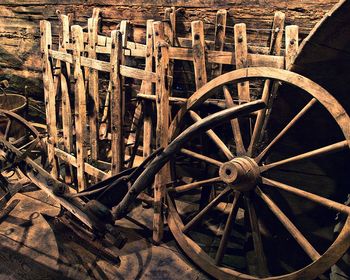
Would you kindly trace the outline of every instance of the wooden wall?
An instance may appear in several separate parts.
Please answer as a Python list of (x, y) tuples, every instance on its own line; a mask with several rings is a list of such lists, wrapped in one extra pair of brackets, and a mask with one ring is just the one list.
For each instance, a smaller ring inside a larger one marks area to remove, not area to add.
[[(230, 18), (228, 22), (227, 41), (233, 40), (233, 24), (242, 22), (247, 24), (248, 34), (248, 44), (263, 46), (268, 42), (268, 30), (271, 26), (274, 12), (278, 10), (285, 12), (287, 24), (296, 24), (300, 26), (301, 39), (305, 37), (311, 29), (338, 0), (232, 0), (228, 1), (220, 0), (161, 0), (157, 1), (149, 0), (53, 0), (0, 0), (0, 79), (7, 78), (15, 89), (21, 90), (25, 85), (29, 86), (29, 92), (41, 96), (41, 69), (39, 41), (39, 21), (44, 18), (53, 22), (53, 26), (57, 25), (56, 9), (66, 14), (72, 14), (73, 22), (82, 25), (87, 25), (87, 18), (91, 16), (93, 7), (100, 7), (102, 12), (102, 31), (109, 33), (121, 19), (130, 19), (137, 27), (134, 36), (135, 41), (143, 41), (144, 33), (143, 27), (147, 19), (161, 19), (165, 7), (174, 6), (185, 9), (179, 15), (177, 28), (180, 35), (185, 36), (190, 30), (190, 21), (199, 19), (204, 21), (206, 37), (210, 39), (214, 31), (215, 14), (218, 9), (224, 8), (229, 11)], [(57, 28), (53, 32), (57, 37)]]

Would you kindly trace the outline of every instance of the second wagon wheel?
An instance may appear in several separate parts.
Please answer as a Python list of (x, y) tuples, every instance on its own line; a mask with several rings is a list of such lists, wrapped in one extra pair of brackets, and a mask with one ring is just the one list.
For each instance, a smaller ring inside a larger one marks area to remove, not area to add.
[(173, 158), (173, 185), (168, 188), (169, 226), (178, 243), (185, 253), (206, 272), (219, 279), (251, 279), (262, 278), (281, 279), (313, 279), (325, 272), (344, 254), (350, 243), (350, 222), (349, 218), (338, 235), (334, 237), (332, 231), (337, 213), (349, 215), (350, 208), (343, 204), (348, 192), (345, 179), (349, 171), (347, 162), (349, 158), (350, 120), (343, 108), (326, 90), (305, 77), (285, 70), (259, 67), (237, 70), (224, 74), (209, 82), (191, 96), (178, 112), (171, 125), (172, 139), (188, 125), (219, 109), (201, 109), (204, 102), (208, 103), (211, 96), (222, 90), (222, 101), (228, 107), (235, 106), (234, 101), (238, 97), (235, 93), (237, 88), (249, 82), (251, 94), (267, 85), (262, 97), (268, 104), (267, 108), (240, 119), (234, 119), (226, 124), (206, 132), (207, 139), (203, 145), (203, 136), (192, 140)]

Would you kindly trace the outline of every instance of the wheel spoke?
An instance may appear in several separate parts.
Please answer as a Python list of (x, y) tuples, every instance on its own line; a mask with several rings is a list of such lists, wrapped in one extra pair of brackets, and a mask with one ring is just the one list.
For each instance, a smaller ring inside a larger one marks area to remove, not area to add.
[(318, 101), (314, 98), (313, 98), (286, 126), (283, 129), (270, 143), (255, 159), (256, 162), (260, 162), (260, 161), (266, 153), (270, 150), (272, 146), (278, 142), (289, 130), (289, 129), (293, 127), (298, 120)]
[(7, 124), (4, 135), (5, 140), (8, 140), (8, 135), (12, 124), (12, 120), (10, 119), (9, 118)]
[(31, 141), (30, 141), (22, 146), (17, 149), (20, 150), (24, 149), (32, 144), (38, 140), (36, 138), (34, 139)]
[(220, 177), (216, 177), (214, 178), (208, 179), (191, 183), (175, 187), (168, 190), (169, 191), (173, 191), (179, 193), (180, 193), (195, 189), (211, 183), (221, 182), (221, 178)]
[(258, 223), (258, 219), (256, 215), (255, 209), (250, 199), (251, 198), (245, 197), (245, 201), (248, 212), (250, 224), (251, 226), (254, 248), (256, 255), (259, 276), (264, 277), (264, 276), (268, 276), (268, 271), (266, 258), (264, 252), (261, 236)]
[(238, 208), (238, 201), (240, 196), (240, 192), (236, 192), (232, 203), (232, 207), (229, 214), (225, 227), (222, 238), (221, 238), (218, 250), (215, 259), (215, 263), (219, 266), (221, 262), (225, 253), (226, 247), (227, 247), (227, 243), (231, 233), (233, 224), (235, 220), (237, 214)]
[[(229, 122), (231, 122), (231, 125), (234, 138), (236, 146), (236, 151), (237, 155), (242, 155), (246, 153), (242, 138), (240, 127), (238, 119), (233, 119)], [(235, 105), (232, 98), (230, 93), (227, 87), (225, 86), (224, 85), (223, 90), (225, 98), (226, 106), (228, 108), (234, 107)]]
[(224, 163), (217, 160), (203, 155), (192, 151), (187, 149), (182, 148), (180, 151), (182, 153), (191, 157), (196, 158), (198, 159), (206, 162), (217, 166), (219, 167)]
[(289, 158), (279, 161), (265, 165), (260, 167), (260, 172), (264, 172), (274, 167), (275, 167), (289, 163), (307, 159), (322, 155), (324, 155), (342, 150), (347, 149), (349, 149), (349, 145), (347, 140), (344, 140), (339, 142), (311, 151), (305, 153)]
[(189, 222), (183, 227), (183, 231), (184, 233), (186, 232), (196, 224), (200, 221), (203, 216), (220, 202), (231, 190), (231, 188), (229, 187), (227, 187), (214, 199), (204, 208)]
[(273, 187), (278, 188), (283, 190), (294, 194), (298, 196), (303, 197), (310, 200), (322, 205), (326, 207), (345, 214), (348, 215), (350, 214), (350, 207), (340, 203), (331, 200), (311, 193), (306, 191), (304, 191), (286, 184), (263, 177), (261, 179), (263, 184)]
[(262, 192), (260, 188), (256, 188), (256, 192), (259, 197), (266, 203), (268, 207), (274, 214), (288, 231), (301, 247), (310, 258), (314, 261), (320, 258), (320, 255), (304, 236), (281, 210), (267, 195)]
[[(262, 110), (258, 111), (257, 118), (254, 127), (250, 143), (248, 149), (248, 155), (252, 156), (253, 150), (253, 149), (259, 139), (265, 118), (266, 114), (267, 108), (263, 108)], [(271, 81), (270, 80), (266, 80), (264, 84), (261, 100), (266, 104), (268, 104), (270, 91), (269, 90)]]
[[(211, 130), (207, 130), (206, 133), (209, 137), (222, 151), (228, 159), (233, 159), (234, 157), (230, 150), (228, 148), (225, 144), (217, 135), (214, 131), (210, 129)], [(200, 116), (193, 111), (189, 111), (191, 118), (196, 122), (201, 121), (202, 119)]]
[(26, 140), (26, 138), (29, 136), (27, 134), (19, 138), (10, 144), (15, 145), (16, 145), (21, 143)]

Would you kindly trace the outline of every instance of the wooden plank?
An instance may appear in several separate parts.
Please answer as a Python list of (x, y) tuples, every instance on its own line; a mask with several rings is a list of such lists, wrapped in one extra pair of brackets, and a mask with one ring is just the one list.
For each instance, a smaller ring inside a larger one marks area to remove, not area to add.
[[(147, 158), (151, 154), (152, 148), (152, 135), (153, 137), (152, 128), (152, 102), (144, 101), (143, 112), (144, 116), (143, 139), (143, 158)], [(148, 20), (146, 30), (146, 43), (147, 51), (145, 62), (145, 71), (152, 71), (153, 69), (153, 20)], [(146, 94), (150, 94), (150, 95), (154, 94), (152, 87), (152, 83), (147, 80), (143, 80), (142, 83), (140, 93)]]
[[(96, 162), (98, 158), (99, 148), (98, 142), (99, 114), (99, 110), (100, 104), (99, 95), (98, 88), (99, 90), (98, 71), (91, 68), (89, 69), (88, 88), (89, 100), (90, 104), (89, 106), (90, 110), (89, 115), (89, 134), (91, 149), (91, 159)], [(96, 51), (97, 39), (98, 34), (99, 16), (99, 9), (94, 8), (93, 13), (93, 17), (88, 20), (88, 57), (92, 59), (97, 59)]]
[[(146, 33), (146, 48), (145, 67), (145, 71), (152, 72), (153, 70), (153, 20), (147, 20)], [(145, 94), (152, 94), (152, 83), (148, 80), (142, 80), (141, 89), (140, 88), (140, 93)]]
[(45, 101), (46, 115), (48, 138), (47, 142), (48, 144), (48, 161), (51, 169), (51, 173), (53, 177), (58, 178), (58, 164), (54, 154), (54, 148), (58, 140), (56, 121), (55, 100), (56, 94), (54, 86), (54, 82), (51, 61), (49, 57), (49, 51), (52, 47), (52, 43), (51, 26), (50, 22), (46, 21), (40, 21), (41, 43), (42, 62), (43, 72), (44, 96)]
[[(84, 162), (84, 171), (88, 174), (100, 180), (105, 179), (107, 175), (107, 173), (91, 165), (86, 162)], [(77, 161), (76, 157), (64, 151), (59, 149), (60, 148), (55, 148), (55, 155), (68, 164), (73, 165), (71, 166), (77, 167)]]
[(299, 34), (299, 27), (295, 25), (289, 25), (291, 26), (286, 26), (285, 33), (285, 49), (286, 47), (285, 56), (285, 61), (286, 69), (290, 70), (296, 57), (298, 53), (299, 43), (298, 32)]
[[(267, 67), (284, 68), (284, 56), (275, 56), (266, 54), (254, 53), (248, 53), (247, 58), (249, 67)], [(229, 51), (221, 51), (207, 50), (207, 57), (208, 63), (212, 63), (230, 65), (235, 65), (236, 61), (234, 53)], [(193, 61), (193, 52), (192, 48), (176, 47), (169, 47), (169, 58), (173, 60)], [(123, 51), (125, 56), (140, 57), (146, 57), (146, 50), (143, 46), (142, 49), (133, 49), (128, 46), (130, 45), (135, 46), (129, 42), (127, 44), (127, 49)], [(105, 48), (101, 52), (101, 47), (97, 47), (95, 52), (99, 53), (110, 54), (110, 48)], [(63, 59), (69, 60), (69, 57), (65, 56)], [(104, 67), (101, 71), (107, 71)], [(266, 53), (269, 51), (266, 47)]]
[[(248, 60), (247, 58), (248, 54), (247, 41), (246, 26), (243, 22), (242, 24), (236, 24), (234, 27), (235, 50), (236, 69), (239, 69), (248, 67)], [(238, 89), (238, 93), (239, 103), (244, 102), (250, 101), (250, 97), (249, 82), (245, 81), (247, 82), (240, 83), (237, 85)]]
[(195, 79), (196, 88), (197, 90), (207, 83), (206, 62), (205, 48), (204, 33), (203, 22), (201, 21), (195, 21), (191, 23), (192, 38), (193, 58), (193, 59)]
[[(121, 44), (122, 44), (121, 56), (120, 60), (121, 59), (120, 65), (126, 65), (126, 58), (124, 54), (123, 49), (126, 49), (130, 31), (130, 22), (127, 20), (122, 20), (120, 23), (120, 31), (122, 34), (122, 40)], [(124, 117), (125, 113), (125, 101), (126, 103), (125, 96), (122, 99), (122, 114)], [(122, 76), (121, 78), (121, 82), (123, 86), (125, 84), (124, 82), (125, 80)], [(122, 92), (123, 96), (125, 94), (123, 90)]]
[[(225, 42), (226, 29), (227, 15), (227, 11), (225, 10), (219, 10), (217, 13), (216, 17), (215, 26), (215, 32), (214, 37), (215, 35), (214, 45), (214, 49), (212, 50), (219, 51), (223, 51)], [(211, 66), (211, 79), (212, 79), (222, 74), (222, 64), (217, 64), (213, 63)]]
[[(73, 132), (72, 128), (73, 124), (72, 117), (72, 111), (70, 97), (70, 89), (69, 78), (71, 74), (70, 64), (65, 62), (60, 62), (60, 79), (62, 106), (62, 122), (63, 138), (64, 150), (69, 154), (73, 153)], [(59, 15), (60, 28), (59, 47), (59, 51), (66, 52), (66, 46), (70, 39), (69, 22), (68, 16), (64, 15)], [(70, 164), (66, 164), (65, 169), (66, 172), (65, 177), (65, 182), (70, 185), (73, 181), (73, 171)]]
[[(164, 40), (164, 27), (162, 22), (154, 22), (153, 26), (156, 61), (156, 71), (157, 75), (156, 92), (157, 99), (156, 103), (157, 113), (156, 142), (157, 147), (166, 147), (168, 143), (169, 115), (169, 93), (168, 78), (167, 80), (169, 66), (168, 45)], [(165, 196), (165, 186), (169, 178), (169, 165), (165, 165), (155, 177), (154, 186), (154, 206), (153, 229), (153, 240), (157, 245), (161, 242), (163, 235), (163, 229), (164, 225), (163, 216), (163, 204)]]
[(75, 90), (75, 121), (76, 143), (77, 165), (77, 169), (78, 191), (83, 191), (86, 187), (86, 183), (84, 169), (84, 161), (86, 158), (86, 148), (84, 142), (86, 138), (87, 113), (86, 112), (86, 93), (82, 67), (81, 62), (81, 54), (84, 48), (83, 37), (83, 32), (82, 27), (75, 25), (71, 28), (73, 42), (75, 43), (75, 49), (73, 50)]
[[(132, 167), (135, 155), (138, 148), (137, 141), (137, 134), (141, 128), (141, 122), (144, 116), (143, 107), (145, 107), (147, 102), (143, 103), (139, 100), (135, 109), (131, 126), (130, 131), (127, 142), (126, 154), (130, 156), (128, 164), (129, 167)], [(152, 72), (153, 70), (153, 29), (153, 20), (148, 20), (146, 30), (146, 51), (147, 53), (145, 59), (145, 71)], [(150, 141), (152, 140), (148, 138), (152, 135), (150, 131), (149, 122), (149, 118), (150, 117), (146, 116), (146, 123), (144, 129), (144, 135), (143, 140), (148, 147), (143, 149), (143, 153), (150, 154)], [(148, 80), (142, 80), (141, 85), (140, 92), (145, 93), (152, 94), (152, 81)], [(152, 106), (151, 104), (148, 106)]]
[[(167, 8), (165, 9), (164, 20), (164, 37), (165, 41), (169, 44), (169, 47), (174, 46), (175, 38), (174, 27), (175, 29), (176, 23), (175, 8), (173, 7), (171, 8)], [(174, 64), (174, 60), (173, 59), (169, 59), (169, 68), (168, 75), (170, 79), (169, 82), (170, 88), (172, 87), (173, 79)]]
[(111, 119), (111, 141), (112, 163), (112, 175), (118, 174), (123, 168), (123, 162), (124, 158), (123, 156), (124, 150), (123, 127), (123, 112), (122, 108), (123, 104), (122, 81), (120, 72), (120, 68), (122, 57), (122, 33), (114, 30), (111, 34), (112, 40), (112, 50), (110, 59), (111, 69), (110, 79), (111, 87), (110, 105)]

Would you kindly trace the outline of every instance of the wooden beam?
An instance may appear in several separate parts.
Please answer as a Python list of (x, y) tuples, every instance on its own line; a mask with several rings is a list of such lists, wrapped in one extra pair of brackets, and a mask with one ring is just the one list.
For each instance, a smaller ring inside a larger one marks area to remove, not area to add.
[(192, 37), (193, 59), (195, 79), (196, 88), (197, 90), (207, 83), (206, 62), (205, 40), (204, 39), (204, 27), (202, 21), (195, 21), (191, 23)]
[[(153, 125), (152, 124), (152, 102), (145, 101), (143, 102), (144, 106), (143, 108), (144, 110), (144, 116), (143, 139), (143, 158), (147, 158), (151, 154), (152, 148), (152, 135), (153, 137), (152, 129)], [(146, 44), (147, 48), (146, 52), (145, 71), (153, 71), (153, 50), (154, 46), (153, 41), (153, 20), (148, 20), (146, 30)], [(140, 93), (146, 94), (153, 95), (152, 82), (145, 80), (143, 80), (141, 87)]]
[(122, 93), (122, 81), (120, 73), (120, 68), (122, 57), (122, 33), (117, 31), (112, 31), (111, 35), (112, 37), (112, 50), (110, 59), (111, 67), (111, 72), (110, 76), (111, 86), (110, 109), (111, 115), (111, 134), (112, 168), (112, 175), (118, 174), (123, 168), (124, 155), (123, 157), (124, 149), (123, 126), (124, 117), (123, 119), (123, 99), (124, 97)]
[[(235, 51), (236, 69), (247, 68), (248, 66), (248, 58), (247, 60), (248, 54), (247, 42), (246, 25), (242, 23), (240, 24), (236, 24), (234, 27), (235, 47)], [(238, 84), (238, 91), (239, 103), (243, 102), (250, 101), (250, 97), (249, 82), (247, 81)]]
[[(219, 10), (216, 15), (215, 28), (215, 30), (214, 51), (223, 51), (225, 42), (226, 29), (227, 15), (227, 11), (223, 9)], [(211, 66), (211, 77), (212, 79), (222, 74), (222, 64), (218, 64), (214, 63)]]
[[(89, 135), (91, 148), (91, 159), (96, 162), (98, 158), (99, 148), (98, 143), (99, 113), (100, 102), (99, 93), (99, 88), (98, 71), (95, 69), (89, 68), (88, 85), (88, 91), (90, 104), (89, 106), (90, 110), (89, 115), (89, 125), (90, 131)], [(88, 19), (88, 57), (92, 59), (97, 59), (96, 49), (98, 32), (99, 16), (99, 9), (94, 8), (93, 13), (93, 17)]]
[(54, 154), (54, 148), (58, 140), (56, 121), (55, 100), (56, 94), (54, 85), (54, 81), (51, 61), (49, 55), (49, 51), (52, 47), (52, 43), (51, 26), (50, 22), (46, 21), (40, 21), (41, 43), (42, 62), (43, 72), (44, 96), (45, 101), (46, 115), (47, 128), (48, 136), (48, 159), (51, 170), (52, 177), (58, 178), (58, 164)]
[[(69, 154), (73, 153), (73, 132), (72, 128), (73, 124), (72, 117), (72, 111), (70, 97), (70, 86), (69, 81), (71, 73), (70, 64), (65, 62), (60, 62), (60, 79), (62, 106), (62, 120), (63, 140), (64, 150)], [(59, 15), (60, 29), (59, 47), (59, 51), (66, 52), (66, 46), (70, 39), (69, 20), (68, 16), (64, 15)], [(73, 171), (70, 164), (66, 164), (65, 169), (66, 173), (64, 178), (66, 183), (69, 184), (73, 183)]]
[(285, 45), (286, 50), (285, 55), (285, 61), (286, 69), (290, 70), (298, 53), (299, 45), (299, 37), (298, 39), (299, 27), (296, 25), (289, 25), (291, 26), (286, 26), (285, 35)]
[(86, 134), (87, 117), (86, 110), (86, 94), (84, 78), (82, 69), (81, 64), (81, 54), (84, 48), (83, 37), (83, 31), (81, 26), (75, 25), (71, 27), (72, 34), (72, 38), (75, 45), (75, 49), (73, 50), (75, 90), (75, 120), (76, 142), (77, 166), (78, 191), (82, 191), (86, 188), (86, 184), (84, 162), (86, 158), (86, 148), (84, 144), (87, 135)]
[[(157, 100), (156, 102), (157, 114), (156, 143), (157, 147), (166, 147), (168, 144), (169, 114), (169, 94), (168, 79), (167, 79), (169, 67), (168, 45), (164, 40), (164, 27), (162, 22), (154, 22), (153, 26), (156, 61), (156, 72), (157, 76), (156, 91)], [(165, 186), (169, 177), (169, 165), (165, 165), (155, 177), (154, 186), (154, 207), (153, 230), (153, 240), (156, 244), (160, 243), (163, 236), (164, 217), (163, 216), (163, 204), (165, 196)]]

